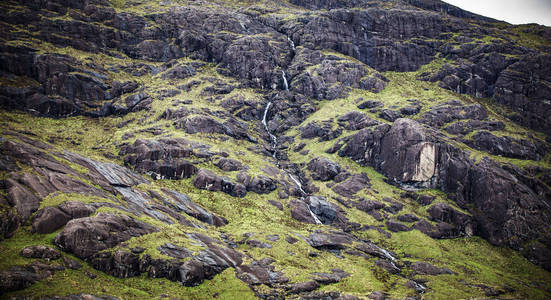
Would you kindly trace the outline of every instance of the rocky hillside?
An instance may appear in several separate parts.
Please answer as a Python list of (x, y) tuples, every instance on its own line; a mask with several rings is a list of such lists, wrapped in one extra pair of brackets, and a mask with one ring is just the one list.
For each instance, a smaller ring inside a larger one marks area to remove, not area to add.
[(551, 54), (551, 28), (533, 24), (514, 26), (461, 10), (438, 0), (276, 0), (272, 1), (206, 0), (9, 0), (0, 2), (0, 298), (13, 299), (289, 299), (372, 299), (551, 298)]

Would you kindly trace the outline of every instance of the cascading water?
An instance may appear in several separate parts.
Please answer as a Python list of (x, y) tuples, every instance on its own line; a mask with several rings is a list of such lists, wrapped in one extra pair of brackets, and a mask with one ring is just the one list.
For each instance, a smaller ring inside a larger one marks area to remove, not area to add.
[(276, 158), (277, 146), (277, 137), (271, 133), (268, 127), (267, 122), (267, 115), (271, 106), (272, 106), (272, 102), (269, 102), (266, 106), (263, 116), (262, 123), (263, 124), (265, 129), (268, 133), (271, 139), (272, 143), (272, 148), (273, 152), (272, 157), (275, 158)]
[(296, 51), (294, 42), (292, 41), (290, 37), (287, 37), (289, 43), (292, 50), (295, 51)]
[[(267, 122), (269, 121), (267, 119), (269, 111), (272, 106), (272, 102), (268, 102), (265, 108), (262, 120), (262, 124), (269, 135), (271, 139), (272, 143), (272, 152), (273, 150), (272, 157), (277, 160), (277, 137), (270, 132)], [(309, 195), (304, 190), (299, 180), (298, 180), (288, 172), (285, 171), (289, 177), (295, 184), (303, 195)], [(314, 219), (318, 224), (323, 224), (317, 217), (317, 216), (310, 211)], [(285, 86), (286, 84), (285, 73), (283, 71), (283, 75)], [(276, 162), (279, 165), (280, 164)]]
[(284, 88), (287, 92), (289, 90), (288, 81), (287, 83), (286, 74), (282, 69), (282, 77)]
[(306, 195), (307, 194), (303, 189), (301, 184), (300, 181), (299, 181), (294, 177), (290, 174), (288, 174), (292, 181), (296, 184), (303, 195)]

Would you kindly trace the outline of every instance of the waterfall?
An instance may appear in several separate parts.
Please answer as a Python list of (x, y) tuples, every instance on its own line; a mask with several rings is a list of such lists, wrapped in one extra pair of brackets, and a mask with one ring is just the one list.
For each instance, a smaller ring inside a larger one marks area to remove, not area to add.
[(316, 224), (322, 224), (322, 223), (316, 215), (311, 211), (310, 207), (308, 207), (310, 213), (314, 220)]
[(271, 133), (268, 127), (267, 122), (267, 115), (271, 106), (272, 106), (272, 102), (269, 102), (266, 107), (263, 115), (262, 124), (263, 124), (265, 129), (268, 133), (271, 139), (272, 143), (273, 154), (272, 155), (273, 158), (276, 158), (277, 146), (277, 137)]
[[(268, 102), (268, 103), (265, 108), (262, 120), (262, 123), (265, 129), (268, 133), (272, 141), (272, 146), (273, 152), (272, 156), (275, 160), (276, 158), (276, 163), (279, 165), (276, 155), (277, 153), (277, 137), (273, 134), (270, 131), (268, 127), (267, 120), (269, 110), (272, 106), (272, 102)], [(296, 185), (302, 194), (303, 195), (309, 195), (303, 190), (302, 185), (299, 180), (298, 180), (288, 172), (284, 171), (289, 177)], [(322, 224), (322, 223), (313, 212), (309, 211), (312, 215), (317, 224)], [(285, 74), (283, 71), (283, 78), (285, 79)], [(284, 83), (287, 84), (285, 80)]]
[(387, 250), (380, 247), (375, 244), (373, 244), (378, 250), (382, 252), (384, 256), (392, 262), (395, 262), (396, 260), (396, 258)]
[(294, 53), (296, 50), (294, 42), (293, 42), (289, 36), (287, 38), (291, 48)]
[(289, 89), (288, 83), (286, 78), (286, 74), (282, 69), (282, 76), (284, 88), (287, 92)]
[(301, 184), (300, 181), (299, 181), (294, 177), (290, 174), (288, 174), (289, 176), (295, 183), (298, 187), (302, 194), (303, 193), (304, 195), (308, 195), (307, 194), (303, 189)]

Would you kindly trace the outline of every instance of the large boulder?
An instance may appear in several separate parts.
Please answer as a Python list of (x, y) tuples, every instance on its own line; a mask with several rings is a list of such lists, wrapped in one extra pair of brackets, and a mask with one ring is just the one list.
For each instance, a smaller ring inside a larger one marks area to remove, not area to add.
[(48, 207), (41, 209), (34, 215), (32, 223), (32, 231), (43, 234), (53, 232), (66, 224), (70, 220), (89, 216), (91, 214), (96, 210), (94, 208), (81, 202), (66, 202), (56, 207)]
[(243, 184), (231, 182), (228, 178), (223, 176), (219, 176), (210, 171), (206, 169), (200, 169), (194, 179), (193, 183), (196, 188), (203, 189), (211, 191), (220, 191), (235, 197), (244, 197), (246, 194), (246, 188)]
[(131, 238), (151, 233), (157, 231), (156, 228), (148, 224), (134, 219), (125, 215), (117, 215), (109, 213), (100, 213), (95, 216), (76, 219), (69, 221), (63, 230), (54, 238), (54, 243), (66, 252), (72, 253), (81, 259), (85, 259), (103, 250), (111, 248)]
[(317, 180), (325, 181), (332, 180), (336, 175), (340, 173), (341, 169), (340, 165), (326, 158), (321, 157), (317, 157), (309, 162), (307, 167), (312, 173), (312, 179)]
[(408, 183), (423, 183), (431, 180), (436, 171), (437, 155), (437, 147), (434, 143), (427, 141), (427, 137), (424, 129), (419, 123), (409, 119), (398, 119), (393, 124), (390, 130), (384, 137), (381, 144), (381, 159), (379, 166), (383, 173), (391, 179), (397, 182)]

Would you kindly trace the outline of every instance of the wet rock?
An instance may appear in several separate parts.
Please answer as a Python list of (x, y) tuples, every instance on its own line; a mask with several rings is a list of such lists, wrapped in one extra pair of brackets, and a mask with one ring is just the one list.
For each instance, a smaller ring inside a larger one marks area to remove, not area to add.
[(331, 224), (337, 217), (338, 212), (334, 205), (326, 201), (324, 197), (308, 196), (305, 201), (308, 205), (311, 212), (316, 215), (317, 219), (324, 224)]
[(401, 271), (395, 264), (390, 262), (386, 260), (380, 260), (380, 259), (375, 261), (375, 265), (380, 268), (385, 270), (392, 274), (397, 274), (401, 272)]
[(307, 198), (299, 200), (293, 200), (290, 202), (291, 212), (291, 216), (295, 219), (302, 222), (313, 224), (330, 224), (338, 221), (342, 218), (334, 205), (326, 201), (324, 197), (309, 196)]
[(71, 253), (80, 258), (85, 259), (102, 250), (111, 248), (128, 239), (157, 231), (155, 227), (124, 215), (119, 216), (107, 213), (100, 213), (95, 216), (77, 219), (69, 221), (65, 227), (54, 239), (54, 243), (64, 251)]
[(60, 253), (56, 250), (52, 248), (45, 246), (30, 246), (23, 248), (20, 253), (21, 256), (28, 258), (37, 258), (49, 260), (55, 260), (60, 258), (61, 257)]
[(291, 217), (301, 222), (313, 224), (317, 224), (322, 222), (318, 220), (316, 221), (317, 217), (311, 211), (308, 205), (308, 204), (303, 201), (299, 200), (290, 200), (292, 201), (288, 204), (291, 208)]
[(220, 191), (235, 197), (244, 197), (246, 194), (246, 188), (243, 184), (231, 182), (228, 178), (217, 175), (210, 171), (206, 169), (200, 169), (194, 179), (193, 183), (196, 188), (203, 189), (211, 191)]
[(341, 169), (340, 165), (326, 158), (321, 157), (317, 157), (309, 162), (307, 167), (312, 173), (312, 179), (317, 180), (325, 181), (332, 180), (336, 175), (340, 173)]

